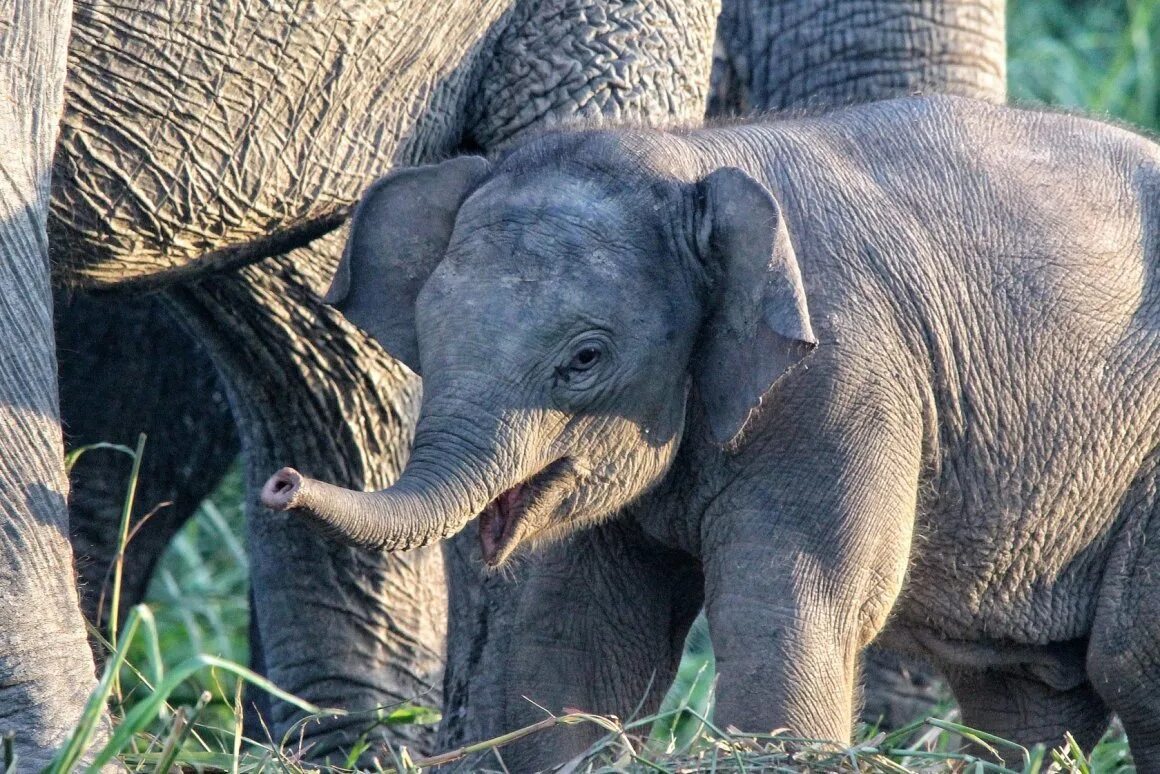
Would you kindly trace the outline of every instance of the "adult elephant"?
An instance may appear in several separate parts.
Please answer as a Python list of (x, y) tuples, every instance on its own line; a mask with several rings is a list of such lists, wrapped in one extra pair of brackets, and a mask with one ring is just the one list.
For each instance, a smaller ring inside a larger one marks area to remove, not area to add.
[[(596, 117), (652, 122), (696, 118), (706, 98), (716, 6), (683, 0), (514, 0), (407, 2), (386, 7), (360, 2), (281, 4), (116, 3), (82, 0), (76, 7), (69, 57), (69, 82), (55, 169), (52, 235), (58, 280), (74, 294), (68, 312), (85, 337), (62, 331), (80, 389), (66, 391), (82, 406), (85, 378), (113, 394), (122, 380), (94, 377), (83, 350), (86, 341), (105, 340), (131, 363), (166, 354), (167, 333), (139, 347), (116, 330), (144, 333), (160, 318), (154, 306), (97, 329), (99, 306), (144, 289), (162, 289), (161, 298), (213, 360), (223, 380), (244, 453), (251, 492), (284, 459), (302, 460), (312, 474), (356, 487), (382, 487), (401, 469), (416, 405), (418, 380), (319, 299), (338, 259), (337, 252), (306, 244), (342, 223), (361, 188), (381, 171), (470, 149), (489, 150), (554, 121)], [(437, 703), (446, 616), (444, 569), (439, 550), (392, 558), (333, 545), (284, 519), (256, 513), (252, 495), (247, 529), (253, 565), (254, 659), (279, 685), (318, 704), (362, 710), (428, 693)], [(216, 422), (216, 413), (187, 400), (181, 412), (130, 398), (122, 408), (178, 439), (197, 437), (198, 416)], [(304, 739), (320, 757), (351, 742), (372, 722), (365, 715), (308, 725)], [(116, 422), (78, 412), (73, 423), (77, 439), (92, 438)], [(101, 535), (99, 515), (120, 492), (115, 488), (78, 503)], [(266, 718), (277, 739), (301, 717), (277, 703)], [(190, 500), (156, 524), (159, 533), (171, 532)], [(424, 729), (410, 728), (395, 738), (424, 747)], [(193, 427), (184, 434), (161, 421), (169, 413)], [(152, 381), (127, 372), (130, 396)], [(94, 456), (85, 482), (100, 481), (103, 464)], [(201, 454), (203, 471), (229, 455)], [(99, 576), (100, 546), (90, 548), (94, 576)], [(212, 477), (185, 476), (189, 489)], [(72, 528), (84, 540), (85, 524)]]

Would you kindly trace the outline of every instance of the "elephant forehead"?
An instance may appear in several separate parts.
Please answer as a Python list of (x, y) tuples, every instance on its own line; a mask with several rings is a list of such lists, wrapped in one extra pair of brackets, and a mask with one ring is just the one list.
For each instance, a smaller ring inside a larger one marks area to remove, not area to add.
[(526, 322), (570, 315), (599, 307), (606, 315), (611, 308), (623, 306), (628, 298), (641, 295), (630, 290), (638, 282), (611, 260), (578, 262), (506, 261), (498, 268), (475, 264), (459, 266), (451, 265), (442, 267), (424, 289), (419, 302), (420, 307), (449, 310), (466, 318), (508, 319), (514, 322)]
[(444, 261), (425, 286), (418, 300), (418, 314), (434, 329), (455, 329), (457, 339), (472, 338), (472, 332), (492, 338), (491, 347), (503, 346), (497, 339), (525, 339), (521, 333), (532, 333), (546, 340), (568, 335), (581, 319), (615, 325), (625, 316), (632, 316), (658, 288), (649, 288), (647, 276), (629, 269), (633, 257), (609, 247), (578, 251), (556, 240), (540, 241), (537, 236), (537, 250), (514, 248), (511, 238), (489, 241), (484, 249), (461, 259)]
[(512, 288), (528, 282), (556, 283), (569, 279), (612, 280), (622, 276), (632, 263), (632, 256), (648, 251), (641, 238), (649, 230), (640, 228), (638, 209), (630, 202), (593, 184), (566, 180), (557, 185), (535, 185), (500, 192), (499, 196), (474, 196), (462, 207), (439, 277), (451, 282), (457, 277), (472, 282), (485, 278), (505, 279)]

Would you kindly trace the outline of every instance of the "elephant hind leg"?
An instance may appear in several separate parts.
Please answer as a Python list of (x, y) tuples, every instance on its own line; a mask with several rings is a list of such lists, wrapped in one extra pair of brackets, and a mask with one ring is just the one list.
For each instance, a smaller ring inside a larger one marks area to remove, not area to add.
[(1090, 679), (1108, 705), (1122, 720), (1137, 769), (1141, 774), (1160, 772), (1160, 452), (1152, 460), (1151, 470), (1129, 494), (1125, 502), (1125, 520), (1105, 570), (1087, 656), (1087, 668)]
[[(963, 724), (1029, 747), (1040, 743), (1054, 748), (1064, 743), (1065, 733), (1070, 733), (1084, 750), (1090, 750), (1106, 730), (1110, 719), (1108, 710), (1090, 682), (1084, 681), (1070, 688), (1054, 688), (1041, 680), (1020, 671), (1000, 669), (949, 669), (947, 677), (961, 709)], [(1010, 750), (998, 750), (1008, 758), (1007, 764), (1021, 763), (1018, 759), (1010, 759)], [(974, 750), (975, 754), (984, 755), (984, 751)]]

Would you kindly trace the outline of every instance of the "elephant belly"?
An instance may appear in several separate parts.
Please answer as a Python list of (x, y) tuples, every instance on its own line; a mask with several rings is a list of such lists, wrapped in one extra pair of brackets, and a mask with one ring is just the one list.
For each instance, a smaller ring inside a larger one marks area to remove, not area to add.
[[(58, 249), (58, 269), (70, 283), (102, 286), (127, 281), (147, 282), (187, 271), (191, 265), (222, 266), (277, 254), (335, 226), (368, 182), (396, 163), (409, 163), (452, 150), (462, 129), (460, 106), (474, 52), (512, 3), (506, 1), (369, 4), (356, 0), (331, 3), (179, 3), (111, 4), (102, 0), (80, 0), (76, 6), (53, 190), (52, 226)], [(416, 19), (439, 20), (438, 38)]]
[(975, 642), (993, 641), (1038, 646), (1085, 638), (1093, 622), (1105, 566), (1117, 536), (1129, 520), (1148, 517), (1136, 495), (1155, 475), (1141, 477), (1141, 467), (1157, 468), (1155, 457), (1141, 445), (1112, 460), (1070, 461), (1071, 475), (1045, 475), (1026, 482), (990, 480), (989, 485), (964, 488), (945, 487), (920, 514), (906, 581), (891, 618), (900, 628), (936, 631), (948, 639)]
[(979, 669), (998, 670), (1036, 679), (1059, 690), (1070, 690), (1087, 680), (1085, 663), (1089, 643), (1086, 637), (1031, 645), (994, 638), (971, 640), (951, 639), (932, 629), (920, 626), (909, 626), (897, 621), (891, 623), (874, 642), (877, 646), (923, 659), (944, 672), (962, 669), (975, 670)]
[(919, 490), (919, 505), (906, 582), (894, 614), (907, 625), (939, 630), (948, 638), (1043, 645), (1086, 637), (1093, 621), (1104, 570), (1117, 535), (1131, 519), (1148, 517), (1138, 495), (1154, 479), (1160, 442), (1160, 335), (1133, 322), (1142, 308), (1139, 298), (1105, 315), (1116, 324), (1074, 311), (1053, 311), (1058, 329), (1046, 329), (1032, 336), (993, 308), (984, 319), (1006, 320), (980, 329), (999, 331), (1003, 336), (982, 336), (974, 329), (959, 336), (960, 357), (946, 362), (947, 377), (936, 384), (939, 441)]

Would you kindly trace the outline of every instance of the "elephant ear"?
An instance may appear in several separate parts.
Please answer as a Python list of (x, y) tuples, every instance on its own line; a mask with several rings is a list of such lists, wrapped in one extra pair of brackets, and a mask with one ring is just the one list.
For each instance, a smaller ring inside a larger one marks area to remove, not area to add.
[(798, 264), (779, 205), (764, 186), (739, 169), (728, 167), (716, 170), (696, 184), (699, 203), (697, 249), (710, 278), (712, 303), (703, 328), (695, 380), (714, 442), (726, 448), (736, 448), (748, 422), (772, 386), (813, 350), (817, 342), (810, 323), (806, 297)]
[(488, 174), (489, 163), (481, 157), (463, 156), (434, 165), (398, 169), (382, 177), (367, 189), (353, 214), (347, 245), (325, 300), (377, 340), (386, 351), (419, 374), (418, 347), (415, 330), (415, 303), (418, 293), (446, 251), (460, 204), (471, 190)]

